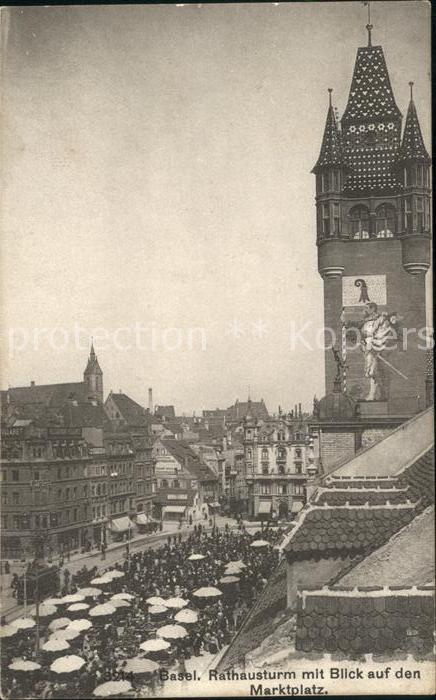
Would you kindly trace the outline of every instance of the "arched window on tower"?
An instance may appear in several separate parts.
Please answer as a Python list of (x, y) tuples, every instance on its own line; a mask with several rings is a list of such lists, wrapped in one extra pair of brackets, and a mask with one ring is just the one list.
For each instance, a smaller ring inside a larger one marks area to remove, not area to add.
[(350, 237), (356, 239), (369, 239), (369, 211), (367, 207), (360, 205), (359, 206), (353, 207), (349, 213), (350, 227)]
[(396, 211), (394, 207), (389, 205), (383, 204), (376, 209), (376, 234), (377, 238), (393, 238), (396, 232)]

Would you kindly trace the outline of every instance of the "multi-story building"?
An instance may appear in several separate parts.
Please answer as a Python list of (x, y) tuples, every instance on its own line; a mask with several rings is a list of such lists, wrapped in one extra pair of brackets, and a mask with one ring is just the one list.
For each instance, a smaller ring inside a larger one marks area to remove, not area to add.
[(109, 521), (108, 526), (114, 539), (128, 537), (134, 526), (130, 516), (136, 515), (136, 490), (134, 480), (135, 455), (131, 438), (128, 433), (116, 433), (104, 434), (105, 459), (107, 467), (108, 501), (107, 512)]
[(248, 493), (248, 511), (251, 516), (288, 518), (300, 511), (306, 501), (307, 468), (313, 459), (313, 449), (305, 418), (301, 416), (296, 418), (283, 416), (267, 421), (258, 421), (249, 410), (244, 421), (244, 451), (245, 471)]

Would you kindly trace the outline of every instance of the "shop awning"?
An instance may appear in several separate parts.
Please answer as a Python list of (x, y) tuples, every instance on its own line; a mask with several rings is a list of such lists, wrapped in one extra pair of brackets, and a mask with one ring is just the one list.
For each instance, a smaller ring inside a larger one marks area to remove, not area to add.
[(303, 507), (303, 503), (298, 501), (294, 501), (292, 502), (291, 511), (293, 513), (298, 513)]
[(261, 501), (259, 504), (259, 508), (258, 513), (261, 514), (266, 514), (271, 512), (271, 505), (272, 505), (270, 501)]
[(140, 513), (137, 515), (136, 522), (139, 525), (146, 525), (150, 523), (152, 521), (146, 513)]
[(180, 506), (173, 505), (169, 506), (165, 506), (163, 509), (163, 514), (169, 513), (173, 513), (182, 514), (186, 511), (186, 506)]
[(116, 532), (125, 532), (129, 530), (129, 528), (133, 528), (134, 526), (133, 522), (126, 516), (115, 519), (113, 519), (110, 524), (110, 529)]

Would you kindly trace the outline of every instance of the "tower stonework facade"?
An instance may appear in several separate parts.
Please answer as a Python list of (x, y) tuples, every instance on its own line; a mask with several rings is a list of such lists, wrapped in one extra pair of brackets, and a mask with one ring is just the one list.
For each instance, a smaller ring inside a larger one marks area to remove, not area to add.
[(97, 357), (95, 353), (93, 344), (92, 344), (86, 368), (84, 372), (84, 383), (87, 393), (87, 398), (92, 398), (97, 400), (103, 404), (103, 373), (99, 365)]
[[(338, 355), (341, 360), (341, 390), (357, 402), (362, 415), (408, 416), (424, 408), (426, 392), (426, 323), (425, 274), (430, 265), (430, 158), (425, 147), (410, 84), (410, 100), (403, 132), (401, 113), (395, 101), (382, 48), (371, 44), (371, 27), (368, 25), (369, 45), (358, 49), (347, 106), (339, 123), (332, 105), (331, 94), (320, 155), (313, 170), (316, 180), (318, 270), (324, 281), (325, 371), (327, 392), (338, 380)], [(330, 348), (334, 343), (336, 354)]]

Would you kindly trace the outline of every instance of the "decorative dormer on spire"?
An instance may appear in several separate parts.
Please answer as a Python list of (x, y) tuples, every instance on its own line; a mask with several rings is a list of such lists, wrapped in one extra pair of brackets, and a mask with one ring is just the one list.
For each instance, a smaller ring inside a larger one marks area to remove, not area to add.
[(85, 371), (84, 372), (84, 381), (86, 396), (86, 398), (94, 398), (103, 403), (103, 373), (99, 365), (97, 358), (92, 341), (90, 353)]

